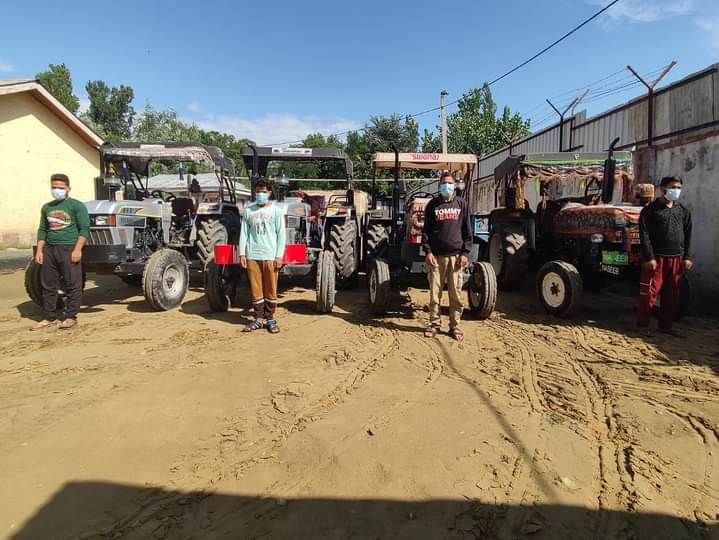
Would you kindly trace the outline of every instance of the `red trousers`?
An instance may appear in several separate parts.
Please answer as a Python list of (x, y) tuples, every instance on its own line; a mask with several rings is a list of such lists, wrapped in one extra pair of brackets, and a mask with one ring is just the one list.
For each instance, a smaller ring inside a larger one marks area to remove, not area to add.
[(656, 303), (657, 297), (661, 292), (661, 303), (659, 317), (659, 328), (664, 329), (670, 329), (678, 315), (680, 288), (680, 284), (682, 276), (682, 256), (666, 257), (656, 256), (657, 269), (652, 271), (643, 267), (641, 272), (639, 305), (637, 316), (637, 324), (642, 327), (649, 326), (653, 309)]

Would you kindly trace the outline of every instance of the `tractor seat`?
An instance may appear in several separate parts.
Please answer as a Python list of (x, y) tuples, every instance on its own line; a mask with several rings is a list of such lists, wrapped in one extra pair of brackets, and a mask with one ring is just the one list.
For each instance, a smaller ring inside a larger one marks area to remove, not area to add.
[(195, 213), (195, 205), (193, 200), (189, 198), (179, 198), (179, 197), (172, 200), (172, 211), (174, 215), (174, 220), (177, 222), (181, 222), (190, 217)]

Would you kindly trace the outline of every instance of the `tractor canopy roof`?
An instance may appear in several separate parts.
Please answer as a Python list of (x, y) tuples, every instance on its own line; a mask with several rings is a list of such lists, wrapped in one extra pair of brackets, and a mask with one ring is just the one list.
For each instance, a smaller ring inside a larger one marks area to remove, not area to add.
[(192, 162), (196, 163), (205, 162), (211, 163), (217, 168), (227, 171), (230, 176), (234, 175), (234, 161), (224, 155), (221, 149), (215, 146), (204, 145), (193, 143), (105, 143), (100, 148), (101, 157), (105, 165), (111, 163), (121, 166), (123, 161), (133, 173), (147, 176), (149, 163), (153, 161), (168, 162)]
[[(417, 152), (413, 153), (401, 153), (398, 154), (400, 168), (413, 169), (421, 169), (459, 171), (465, 173), (473, 171), (476, 167), (477, 163), (477, 158), (474, 154), (426, 153)], [(391, 152), (377, 152), (372, 157), (372, 163), (374, 168), (393, 168), (395, 165), (395, 153)]]
[[(246, 168), (261, 176), (266, 176), (267, 167), (270, 162), (281, 161), (313, 162), (334, 161), (340, 161), (344, 162), (348, 176), (352, 176), (352, 163), (348, 156), (341, 150), (333, 148), (275, 147), (257, 147), (247, 146), (241, 149), (241, 154)], [(255, 170), (254, 161), (257, 157), (257, 170)]]
[[(558, 176), (572, 175), (577, 176), (592, 176), (601, 175), (604, 168), (604, 163), (608, 156), (605, 152), (591, 153), (559, 152), (555, 153), (533, 153), (508, 157), (495, 168), (495, 179), (500, 179), (512, 175), (518, 170), (521, 177), (545, 177), (549, 179)], [(613, 158), (616, 162), (616, 170), (630, 172), (632, 163), (632, 153), (627, 151), (618, 151), (613, 153)]]

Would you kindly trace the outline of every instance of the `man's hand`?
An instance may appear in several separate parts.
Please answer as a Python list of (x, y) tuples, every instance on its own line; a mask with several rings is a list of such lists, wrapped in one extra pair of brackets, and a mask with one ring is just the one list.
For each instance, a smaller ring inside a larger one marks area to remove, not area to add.
[(459, 267), (460, 268), (465, 268), (469, 263), (469, 259), (467, 255), (460, 255), (460, 257), (458, 261)]
[(240, 256), (240, 259), (239, 259), (241, 267), (245, 269), (247, 268), (247, 260), (246, 256)]
[(683, 259), (682, 263), (684, 272), (685, 271), (691, 271), (694, 265), (693, 261), (689, 259)]
[(427, 253), (425, 259), (425, 263), (430, 267), (436, 267), (437, 265), (437, 261), (435, 255), (430, 252), (431, 253)]
[(283, 264), (283, 258), (277, 258), (276, 260), (275, 258), (274, 265), (276, 270), (280, 270), (282, 268)]
[(44, 261), (44, 258), (43, 249), (38, 248), (36, 251), (35, 256), (35, 262), (40, 265), (42, 265)]
[(71, 251), (70, 259), (73, 264), (76, 264), (80, 262), (82, 257), (82, 250), (80, 249), (73, 249), (72, 253)]
[(657, 268), (657, 261), (654, 259), (650, 259), (652, 260), (646, 261), (644, 263), (644, 268), (651, 271), (655, 271)]

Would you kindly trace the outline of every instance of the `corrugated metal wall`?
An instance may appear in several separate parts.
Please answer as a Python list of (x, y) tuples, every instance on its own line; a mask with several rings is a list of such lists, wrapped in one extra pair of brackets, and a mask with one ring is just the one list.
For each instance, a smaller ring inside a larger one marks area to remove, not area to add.
[[(654, 106), (654, 141), (665, 143), (697, 130), (719, 124), (719, 63), (704, 69), (656, 92)], [(616, 137), (620, 138), (619, 146), (625, 149), (645, 145), (647, 137), (648, 103), (645, 95), (587, 120), (585, 111), (577, 113), (573, 119), (565, 121), (563, 151), (576, 150), (582, 152), (604, 151)], [(510, 155), (509, 146), (480, 159), (479, 176), (480, 180), (474, 207), (481, 212), (494, 208), (493, 176), (494, 168)], [(559, 150), (559, 123), (515, 143), (512, 147), (512, 154), (540, 152), (554, 152)]]

